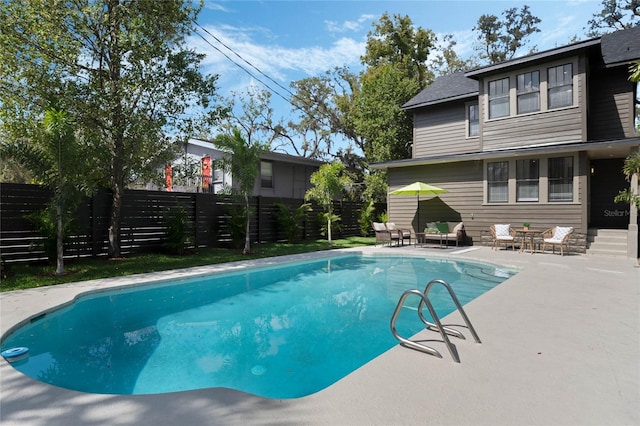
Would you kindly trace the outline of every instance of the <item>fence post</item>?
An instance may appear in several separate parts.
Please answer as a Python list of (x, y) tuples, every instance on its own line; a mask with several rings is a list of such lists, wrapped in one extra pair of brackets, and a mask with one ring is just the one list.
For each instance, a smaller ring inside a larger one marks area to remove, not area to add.
[(199, 226), (200, 199), (200, 193), (195, 192), (193, 196), (195, 201), (193, 202), (194, 208), (194, 223), (193, 227), (194, 239), (194, 248), (197, 250), (199, 246), (199, 240), (198, 236), (200, 233), (198, 228)]
[(262, 241), (261, 234), (261, 196), (257, 196), (255, 197), (256, 201), (256, 213), (257, 239), (257, 243), (259, 243)]
[(97, 200), (96, 202), (96, 198), (100, 192), (95, 192), (97, 193), (92, 194), (90, 199), (91, 211), (91, 215), (90, 222), (91, 220), (92, 240), (92, 257), (98, 257), (98, 237), (99, 233), (97, 220), (98, 210), (96, 206)]

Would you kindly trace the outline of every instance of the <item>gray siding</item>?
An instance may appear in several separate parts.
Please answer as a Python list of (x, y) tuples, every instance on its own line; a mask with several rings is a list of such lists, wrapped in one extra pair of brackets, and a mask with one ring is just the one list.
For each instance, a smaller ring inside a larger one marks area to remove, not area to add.
[[(572, 107), (550, 110), (546, 110), (546, 94), (542, 87), (541, 100), (543, 110), (537, 113), (522, 115), (513, 115), (507, 118), (483, 121), (482, 134), (483, 151), (492, 150), (550, 144), (578, 142), (586, 140), (586, 131), (584, 114), (586, 102), (586, 71), (584, 58), (577, 59), (575, 94), (574, 99), (576, 104)], [(484, 94), (480, 97), (483, 103), (482, 113), (488, 111), (488, 96)], [(540, 71), (541, 79), (546, 79), (546, 65), (531, 68)], [(560, 61), (552, 65), (558, 65), (565, 61)], [(512, 76), (521, 71), (514, 71)], [(512, 112), (516, 107), (514, 103)], [(480, 87), (485, 87), (483, 82)], [(515, 93), (515, 87), (511, 91)]]
[(589, 112), (589, 140), (602, 140), (629, 137), (635, 136), (634, 123), (633, 84), (627, 80), (628, 74), (625, 68), (595, 70), (590, 81)]
[(306, 191), (311, 187), (310, 180), (311, 174), (316, 171), (318, 167), (274, 161), (273, 162), (273, 188), (262, 188), (261, 185), (260, 175), (258, 174), (253, 193), (257, 195), (272, 197), (294, 198), (303, 199)]
[(537, 145), (583, 141), (581, 108), (575, 107), (565, 109), (542, 112), (537, 114), (519, 116), (485, 122), (483, 128), (483, 147), (485, 151), (498, 149), (522, 147)]
[(461, 102), (451, 104), (441, 105), (420, 109), (414, 115), (414, 131), (413, 158), (418, 158), (439, 155), (458, 154), (480, 151), (479, 138), (466, 138), (466, 127), (465, 104)]
[[(574, 87), (576, 104), (572, 107), (550, 110), (546, 110), (546, 92), (542, 92), (543, 111), (524, 115), (513, 115), (505, 118), (485, 121), (488, 97), (484, 92), (484, 80), (479, 81), (480, 92), (481, 138), (466, 138), (465, 101), (456, 101), (418, 109), (414, 114), (414, 131), (413, 158), (457, 154), (541, 145), (579, 142), (587, 140), (586, 117), (586, 73), (585, 58), (580, 58), (575, 61), (576, 83)], [(620, 113), (620, 119), (626, 124), (633, 121), (633, 108), (629, 107), (629, 95), (627, 86), (627, 93), (607, 96), (615, 101)], [(541, 76), (545, 76), (546, 66), (540, 65), (532, 68), (541, 72)], [(513, 78), (520, 70), (507, 74)], [(602, 109), (610, 109), (610, 105), (604, 105)], [(602, 112), (603, 122), (608, 116)], [(494, 75), (485, 79), (496, 79)], [(553, 64), (560, 64), (564, 61), (557, 61)], [(511, 110), (516, 111), (513, 104)]]
[(389, 220), (402, 227), (408, 227), (414, 230), (423, 229), (427, 222), (436, 221), (463, 221), (468, 236), (474, 244), (480, 244), (482, 236), (488, 234), (490, 224), (501, 223), (510, 223), (515, 227), (521, 227), (524, 221), (529, 221), (534, 228), (545, 229), (558, 225), (575, 227), (577, 233), (586, 233), (587, 226), (586, 209), (586, 156), (581, 154), (577, 170), (579, 186), (576, 201), (570, 204), (552, 203), (516, 203), (493, 205), (483, 203), (483, 171), (484, 163), (480, 161), (472, 161), (391, 169), (388, 170), (389, 192), (416, 181), (421, 181), (446, 189), (448, 193), (433, 197), (420, 197), (419, 219), (416, 197), (388, 195)]

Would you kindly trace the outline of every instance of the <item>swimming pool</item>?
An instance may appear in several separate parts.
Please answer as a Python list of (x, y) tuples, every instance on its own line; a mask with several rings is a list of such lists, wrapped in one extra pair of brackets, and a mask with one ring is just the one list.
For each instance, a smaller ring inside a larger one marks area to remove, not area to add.
[[(397, 344), (389, 329), (389, 321), (400, 295), (407, 289), (421, 288), (433, 278), (444, 279), (451, 284), (463, 305), (516, 273), (511, 270), (478, 263), (406, 257), (349, 255), (188, 279), (170, 283), (116, 290), (84, 296), (68, 306), (35, 319), (7, 336), (1, 348), (29, 347), (28, 357), (13, 363), (13, 367), (35, 379), (65, 388), (94, 393), (121, 394), (151, 394), (212, 387), (226, 387), (270, 398), (293, 398), (312, 394), (328, 386)], [(409, 305), (397, 320), (399, 334), (410, 336), (424, 328)], [(439, 301), (435, 288), (431, 298), (439, 316), (444, 316), (454, 309), (448, 296)]]

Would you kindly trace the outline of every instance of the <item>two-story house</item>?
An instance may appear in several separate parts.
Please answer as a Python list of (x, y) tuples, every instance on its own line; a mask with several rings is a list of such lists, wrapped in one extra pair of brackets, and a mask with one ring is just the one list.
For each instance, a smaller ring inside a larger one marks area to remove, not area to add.
[[(629, 63), (640, 59), (640, 26), (611, 34), (468, 71), (440, 77), (403, 106), (414, 114), (413, 158), (376, 164), (376, 168), (387, 170), (389, 192), (418, 180), (446, 189), (446, 194), (422, 200), (418, 209), (416, 198), (389, 195), (388, 200), (389, 218), (398, 225), (412, 227), (415, 232), (422, 232), (417, 227), (432, 221), (463, 221), (471, 244), (481, 244), (487, 241), (490, 224), (509, 223), (516, 228), (529, 221), (532, 227), (545, 229), (556, 225), (574, 227), (572, 251), (585, 252), (588, 231), (596, 227), (628, 230), (628, 257), (637, 257), (638, 216), (636, 208), (612, 201), (619, 190), (630, 187), (622, 172), (624, 158), (639, 147), (640, 142), (634, 121), (637, 85), (629, 81)], [(637, 188), (637, 178), (630, 183)]]
[[(225, 155), (224, 151), (215, 146), (212, 142), (191, 137), (185, 145), (184, 151), (172, 164), (168, 164), (164, 169), (164, 184), (162, 188), (150, 183), (146, 185), (144, 189), (153, 190), (164, 190), (182, 192), (199, 192), (220, 193), (227, 187), (234, 187), (233, 176), (221, 168), (220, 162)], [(307, 190), (311, 188), (310, 177), (324, 162), (313, 159), (268, 151), (262, 154), (259, 173), (256, 179), (252, 195), (270, 197), (303, 199)], [(176, 168), (188, 168), (191, 172), (185, 174), (189, 177), (177, 177)]]

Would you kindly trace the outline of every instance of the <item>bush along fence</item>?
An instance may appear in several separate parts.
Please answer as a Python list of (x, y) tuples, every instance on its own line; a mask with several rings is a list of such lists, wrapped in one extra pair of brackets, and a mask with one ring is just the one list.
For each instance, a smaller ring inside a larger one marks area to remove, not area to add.
[[(126, 190), (123, 201), (120, 233), (122, 255), (150, 252), (167, 251), (167, 236), (171, 234), (173, 219), (177, 213), (186, 219), (185, 249), (213, 247), (235, 248), (233, 226), (237, 218), (233, 212), (241, 210), (241, 204), (231, 197), (207, 193), (191, 193), (133, 190)], [(0, 188), (0, 255), (3, 262), (36, 261), (48, 258), (45, 250), (46, 234), (33, 219), (34, 215), (43, 210), (53, 195), (48, 189), (35, 185), (1, 183)], [(99, 190), (93, 196), (85, 198), (74, 214), (64, 245), (65, 258), (84, 257), (103, 257), (108, 255), (108, 233), (111, 204), (111, 193), (107, 190)], [(277, 216), (281, 211), (279, 204), (283, 204), (293, 211), (305, 202), (300, 199), (269, 198), (257, 196), (250, 199), (251, 219), (251, 243), (287, 241), (288, 232), (278, 225)], [(335, 212), (341, 219), (333, 236), (338, 238), (361, 235), (359, 220), (363, 202), (335, 201)], [(300, 223), (299, 240), (321, 238), (321, 224), (317, 216), (323, 211), (320, 207), (312, 203)], [(386, 210), (386, 204), (376, 204), (376, 216)]]

